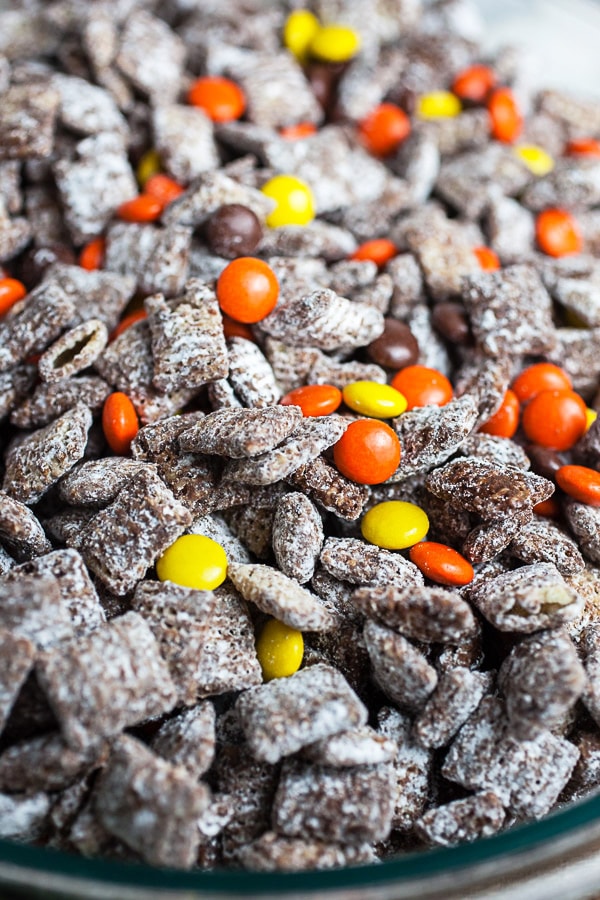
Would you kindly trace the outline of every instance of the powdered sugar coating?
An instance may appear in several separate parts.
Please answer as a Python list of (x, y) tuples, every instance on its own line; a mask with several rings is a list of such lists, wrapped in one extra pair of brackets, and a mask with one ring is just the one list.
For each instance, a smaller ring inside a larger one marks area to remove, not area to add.
[(277, 506), (273, 523), (272, 542), (276, 560), (282, 572), (302, 584), (310, 580), (314, 572), (324, 539), (324, 533), (322, 519), (315, 507), (304, 494), (293, 492), (282, 496)]
[(428, 664), (424, 655), (414, 646), (402, 636), (372, 621), (367, 621), (363, 633), (367, 649), (372, 663), (374, 678), (386, 695), (397, 704), (412, 711), (419, 710), (436, 687), (438, 677), (436, 671)]
[(254, 603), (260, 609), (295, 629), (311, 631), (327, 630), (333, 627), (333, 618), (319, 599), (282, 572), (265, 565), (250, 565), (230, 564), (228, 568), (228, 576), (245, 599)]
[(292, 434), (300, 423), (302, 416), (300, 408), (296, 406), (269, 406), (256, 409), (223, 409), (213, 412), (181, 433), (178, 445), (184, 450), (199, 453), (217, 454), (233, 458), (242, 458), (253, 457), (271, 450)]
[(499, 798), (491, 791), (485, 791), (463, 799), (430, 810), (418, 820), (417, 829), (433, 844), (443, 846), (453, 846), (460, 843), (469, 842), (495, 834), (501, 829), (505, 818), (505, 811)]

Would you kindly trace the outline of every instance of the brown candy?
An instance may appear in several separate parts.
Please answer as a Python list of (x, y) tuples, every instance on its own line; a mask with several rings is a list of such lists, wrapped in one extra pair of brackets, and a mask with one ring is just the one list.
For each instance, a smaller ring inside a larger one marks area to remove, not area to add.
[(459, 303), (449, 301), (436, 304), (432, 312), (432, 323), (434, 327), (440, 334), (444, 338), (453, 344), (464, 344), (469, 340), (470, 334), (468, 319), (463, 306)]
[(419, 346), (417, 340), (410, 329), (405, 323), (393, 318), (385, 318), (384, 330), (382, 334), (368, 345), (367, 352), (370, 358), (379, 365), (394, 369), (399, 369), (417, 363), (419, 356)]
[(238, 202), (220, 206), (212, 216), (209, 221), (206, 228), (206, 235), (209, 246), (213, 253), (228, 259), (252, 254), (262, 238), (263, 231), (260, 221), (254, 211)]

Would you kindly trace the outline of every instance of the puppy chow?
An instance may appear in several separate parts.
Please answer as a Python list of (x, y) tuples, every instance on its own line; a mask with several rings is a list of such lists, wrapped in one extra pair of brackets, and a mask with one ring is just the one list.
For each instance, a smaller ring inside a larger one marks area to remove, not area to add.
[(335, 577), (354, 584), (371, 586), (395, 584), (401, 586), (423, 584), (423, 576), (416, 566), (402, 556), (354, 538), (341, 538), (327, 537), (320, 558), (321, 563), (328, 572)]
[(202, 225), (223, 205), (240, 204), (250, 209), (262, 222), (274, 207), (274, 201), (256, 189), (230, 177), (221, 170), (213, 170), (201, 174), (191, 182), (185, 192), (168, 205), (161, 218), (165, 224), (174, 223), (183, 226), (197, 228)]
[(370, 846), (366, 843), (359, 846), (331, 844), (322, 841), (287, 837), (268, 831), (241, 849), (236, 856), (243, 867), (254, 871), (275, 872), (286, 871), (325, 870), (350, 865), (374, 862), (375, 858)]
[(0, 113), (0, 160), (50, 157), (54, 144), (54, 125), (60, 98), (58, 93), (51, 85), (30, 83), (28, 84), (14, 84), (2, 93), (2, 109)]
[(115, 61), (121, 73), (127, 77), (134, 87), (150, 97), (155, 102), (173, 100), (179, 92), (183, 66), (185, 61), (186, 49), (181, 39), (159, 18), (142, 9), (134, 9), (127, 20), (120, 38), (117, 56)]
[(369, 488), (363, 485), (359, 485), (346, 478), (330, 463), (322, 455), (317, 457), (301, 466), (289, 475), (287, 479), (289, 484), (300, 489), (310, 499), (325, 510), (333, 513), (343, 520), (353, 521), (359, 518), (369, 495)]
[(154, 753), (173, 764), (184, 766), (198, 780), (211, 766), (215, 751), (215, 710), (212, 703), (205, 701), (197, 706), (189, 708), (168, 720), (161, 726), (151, 742), (151, 748)]
[(393, 784), (394, 809), (392, 819), (392, 828), (403, 831), (410, 830), (425, 808), (429, 799), (433, 771), (431, 751), (415, 741), (410, 732), (410, 720), (406, 714), (392, 707), (382, 707), (377, 714), (378, 730), (382, 735), (396, 743), (398, 750), (392, 765), (395, 777), (395, 791)]
[(98, 319), (89, 319), (64, 334), (43, 353), (37, 365), (41, 380), (48, 383), (72, 376), (89, 367), (103, 350), (108, 340), (108, 333), (105, 323)]
[(106, 239), (106, 252), (105, 267), (122, 276), (135, 277), (138, 289), (145, 294), (160, 292), (168, 297), (179, 296), (183, 292), (188, 274), (192, 229), (176, 224), (168, 224), (164, 227), (152, 225), (123, 222), (116, 222), (108, 228)]
[(493, 679), (490, 673), (475, 671), (458, 665), (440, 673), (436, 688), (414, 722), (413, 734), (416, 740), (424, 747), (435, 749), (447, 745), (477, 707), (492, 685)]
[(38, 791), (51, 792), (60, 791), (74, 784), (89, 772), (102, 766), (107, 760), (109, 753), (107, 742), (101, 741), (93, 743), (81, 750), (74, 750), (67, 746), (60, 734), (54, 732), (15, 744), (0, 753), (0, 790), (10, 793), (32, 793)]
[(436, 671), (428, 663), (424, 655), (412, 644), (402, 636), (370, 620), (365, 625), (363, 635), (373, 669), (373, 675), (376, 682), (387, 696), (396, 704), (414, 712), (421, 708), (436, 686), (438, 678)]
[(289, 577), (295, 579), (302, 584), (311, 579), (324, 539), (324, 534), (321, 516), (311, 502), (304, 494), (293, 492), (283, 496), (278, 503), (273, 523), (272, 542), (276, 560), (281, 570)]
[(236, 588), (246, 600), (252, 602), (260, 609), (295, 629), (311, 631), (327, 630), (333, 627), (333, 619), (319, 599), (282, 572), (265, 565), (251, 565), (229, 564), (228, 575)]
[(0, 539), (18, 561), (24, 561), (48, 553), (51, 549), (51, 545), (44, 532), (42, 525), (29, 507), (10, 496), (4, 491), (0, 491)]
[(362, 765), (369, 766), (392, 761), (395, 757), (398, 749), (394, 741), (376, 732), (369, 725), (351, 731), (343, 732), (318, 741), (304, 748), (301, 754), (302, 758), (310, 761), (320, 766), (343, 768)]
[(485, 791), (430, 810), (419, 819), (416, 826), (418, 831), (433, 845), (446, 846), (453, 846), (460, 843), (469, 842), (495, 834), (501, 829), (505, 818), (505, 810), (500, 800), (493, 791)]
[(26, 637), (15, 635), (12, 630), (1, 627), (0, 632), (0, 727), (4, 727), (22, 686), (33, 667), (36, 649), (34, 643)]
[(276, 382), (272, 368), (259, 348), (252, 342), (239, 337), (232, 337), (228, 343), (229, 367), (229, 382), (235, 394), (245, 406), (250, 407), (261, 408), (275, 404), (281, 396), (281, 392)]
[(168, 172), (179, 182), (187, 183), (204, 172), (218, 167), (219, 159), (213, 131), (213, 124), (209, 118), (202, 110), (195, 107), (176, 104), (161, 103), (153, 112), (152, 125), (156, 148), (160, 155)]
[(43, 284), (56, 284), (74, 304), (73, 323), (81, 324), (92, 318), (102, 320), (110, 332), (116, 326), (135, 289), (135, 280), (130, 276), (102, 270), (88, 271), (78, 266), (59, 263), (54, 263), (46, 273)]
[(0, 372), (5, 372), (27, 359), (31, 355), (42, 351), (67, 328), (75, 316), (75, 308), (70, 299), (56, 286), (42, 284), (29, 294), (26, 299), (11, 309), (10, 316), (5, 316), (0, 323)]

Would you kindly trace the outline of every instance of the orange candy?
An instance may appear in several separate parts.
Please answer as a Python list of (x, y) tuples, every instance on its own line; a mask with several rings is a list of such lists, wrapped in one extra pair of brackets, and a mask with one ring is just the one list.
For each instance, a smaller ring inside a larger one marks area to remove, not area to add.
[(492, 249), (485, 246), (479, 246), (472, 249), (479, 262), (481, 269), (487, 271), (494, 271), (500, 269), (500, 261), (496, 253)]
[(571, 380), (567, 372), (560, 367), (551, 363), (536, 363), (523, 370), (513, 381), (512, 389), (517, 398), (521, 403), (525, 403), (543, 390), (571, 390), (572, 386)]
[(266, 262), (254, 257), (239, 257), (228, 264), (219, 277), (216, 288), (217, 298), (222, 311), (236, 321), (249, 324), (261, 321), (275, 308), (279, 293), (279, 285), (276, 275)]
[(497, 412), (492, 416), (479, 428), (479, 432), (506, 438), (512, 438), (518, 429), (520, 409), (519, 401), (513, 390), (509, 389), (506, 392), (501, 405)]
[(497, 84), (497, 79), (496, 75), (492, 69), (482, 64), (474, 64), (458, 73), (454, 80), (452, 87), (453, 92), (462, 100), (469, 100), (475, 103), (484, 103), (490, 91)]
[(565, 148), (566, 155), (573, 156), (580, 156), (600, 158), (600, 141), (592, 138), (582, 138), (569, 141)]
[(533, 508), (534, 514), (550, 518), (558, 518), (560, 515), (560, 506), (558, 502), (554, 497), (551, 497), (535, 505)]
[(405, 112), (399, 107), (391, 103), (382, 103), (373, 110), (359, 123), (358, 130), (359, 138), (369, 152), (376, 156), (382, 157), (393, 153), (406, 138), (410, 134), (411, 126), (410, 120)]
[(299, 140), (311, 136), (316, 133), (317, 129), (314, 123), (306, 121), (292, 125), (282, 127), (279, 132), (280, 137), (289, 140)]
[(325, 416), (337, 410), (342, 401), (342, 393), (336, 386), (325, 384), (317, 384), (303, 386), (293, 390), (280, 399), (280, 405), (295, 405), (300, 407), (305, 417), (316, 416)]
[(119, 455), (125, 455), (129, 452), (131, 442), (137, 434), (139, 429), (138, 418), (133, 404), (127, 395), (121, 392), (114, 392), (108, 396), (104, 404), (102, 416), (102, 426), (106, 440), (113, 452)]
[(583, 241), (577, 221), (567, 210), (552, 208), (543, 211), (536, 218), (536, 239), (541, 250), (548, 255), (556, 258), (579, 253), (583, 248)]
[(474, 576), (474, 570), (471, 564), (459, 553), (450, 546), (430, 541), (423, 541), (411, 546), (409, 553), (410, 559), (421, 571), (425, 577), (439, 584), (450, 586), (461, 586), (470, 583)]
[(596, 507), (600, 507), (600, 473), (593, 469), (577, 465), (566, 465), (557, 470), (555, 478), (558, 485), (563, 491), (579, 502)]
[(488, 112), (490, 116), (491, 134), (497, 140), (504, 143), (512, 143), (520, 136), (523, 126), (523, 118), (513, 93), (509, 88), (501, 87), (492, 91), (487, 103)]
[(144, 319), (148, 316), (144, 309), (140, 309), (131, 312), (125, 316), (123, 318), (117, 325), (109, 337), (109, 342), (113, 341), (121, 334), (136, 322)]
[(207, 76), (196, 79), (191, 86), (188, 92), (188, 100), (190, 104), (200, 108), (212, 120), (216, 122), (226, 122), (239, 119), (245, 110), (246, 104), (245, 95), (239, 86), (229, 79), (218, 76)]
[(154, 197), (148, 194), (142, 194), (121, 204), (116, 211), (117, 216), (125, 221), (135, 223), (143, 223), (155, 221), (161, 215), (163, 208), (163, 204)]
[(585, 432), (587, 424), (586, 405), (579, 395), (569, 390), (543, 390), (532, 398), (524, 409), (522, 417), (522, 426), (528, 440), (554, 450), (561, 451), (570, 449), (581, 437)]
[(144, 186), (144, 193), (152, 197), (161, 203), (163, 208), (173, 201), (185, 191), (184, 187), (164, 173), (156, 173), (148, 178)]
[(391, 427), (380, 421), (366, 418), (354, 421), (350, 424), (343, 436), (334, 446), (333, 451), (334, 462), (340, 472), (349, 479), (360, 484), (378, 484), (387, 480), (396, 470), (400, 461), (401, 450), (399, 439)]
[(392, 387), (399, 391), (407, 400), (407, 410), (428, 405), (443, 406), (453, 398), (453, 389), (449, 380), (438, 370), (420, 365), (413, 365), (401, 369), (394, 377), (391, 383)]
[(350, 260), (369, 260), (375, 262), (379, 267), (383, 267), (386, 263), (397, 255), (398, 251), (396, 246), (391, 240), (384, 238), (380, 238), (364, 242), (350, 256)]
[(84, 246), (80, 252), (78, 262), (81, 267), (88, 271), (98, 270), (102, 267), (104, 260), (106, 245), (105, 239), (100, 237), (90, 241)]
[(222, 314), (223, 326), (223, 331), (226, 338), (236, 337), (240, 337), (250, 341), (255, 342), (254, 335), (249, 325), (243, 323), (235, 320), (224, 314)]
[(25, 285), (16, 279), (6, 277), (0, 279), (0, 316), (6, 314), (14, 304), (25, 297), (27, 292)]

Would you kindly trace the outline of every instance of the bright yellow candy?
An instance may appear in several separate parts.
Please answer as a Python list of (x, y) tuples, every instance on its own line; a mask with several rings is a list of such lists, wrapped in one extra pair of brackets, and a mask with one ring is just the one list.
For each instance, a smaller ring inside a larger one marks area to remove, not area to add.
[(422, 540), (428, 532), (429, 522), (427, 515), (422, 509), (414, 504), (403, 501), (386, 501), (373, 506), (364, 516), (361, 523), (362, 535), (368, 542), (389, 550), (398, 550), (410, 547)]
[(262, 192), (276, 202), (276, 207), (266, 218), (267, 225), (271, 227), (277, 227), (289, 225), (305, 225), (312, 221), (315, 215), (315, 208), (313, 195), (309, 186), (301, 180), (293, 176), (287, 175), (277, 175), (269, 180), (262, 188)]
[(514, 148), (514, 152), (534, 175), (541, 176), (548, 174), (554, 167), (554, 161), (551, 155), (542, 148), (536, 145), (523, 145)]
[(162, 162), (159, 154), (156, 150), (152, 149), (144, 153), (139, 162), (136, 171), (137, 180), (139, 185), (143, 189), (148, 179), (162, 170)]
[(271, 619), (264, 627), (256, 643), (257, 656), (261, 666), (264, 680), (268, 681), (274, 678), (286, 677), (296, 672), (299, 668), (303, 659), (304, 646), (302, 633), (275, 619)]
[(354, 30), (345, 26), (332, 23), (319, 28), (310, 44), (310, 51), (311, 55), (326, 62), (339, 63), (348, 61), (354, 57), (360, 48), (360, 35)]
[(426, 119), (451, 118), (457, 116), (461, 112), (462, 108), (461, 102), (456, 95), (450, 92), (441, 90), (422, 95), (418, 98), (417, 103), (416, 113), (419, 118)]
[(308, 10), (295, 10), (288, 17), (285, 24), (283, 32), (283, 40), (284, 44), (287, 48), (299, 61), (303, 61), (306, 57), (311, 43), (320, 28), (320, 23), (316, 16)]
[(595, 410), (588, 408), (586, 410), (586, 431), (590, 427), (597, 418), (598, 414)]
[(407, 407), (407, 400), (401, 393), (389, 385), (366, 380), (354, 382), (344, 387), (342, 393), (345, 404), (353, 410), (371, 418), (389, 418), (397, 416), (404, 412)]
[(222, 546), (213, 540), (203, 535), (189, 534), (180, 537), (166, 550), (156, 563), (156, 571), (160, 581), (170, 581), (181, 586), (205, 590), (211, 590), (219, 586), (225, 579), (227, 571), (227, 557)]

